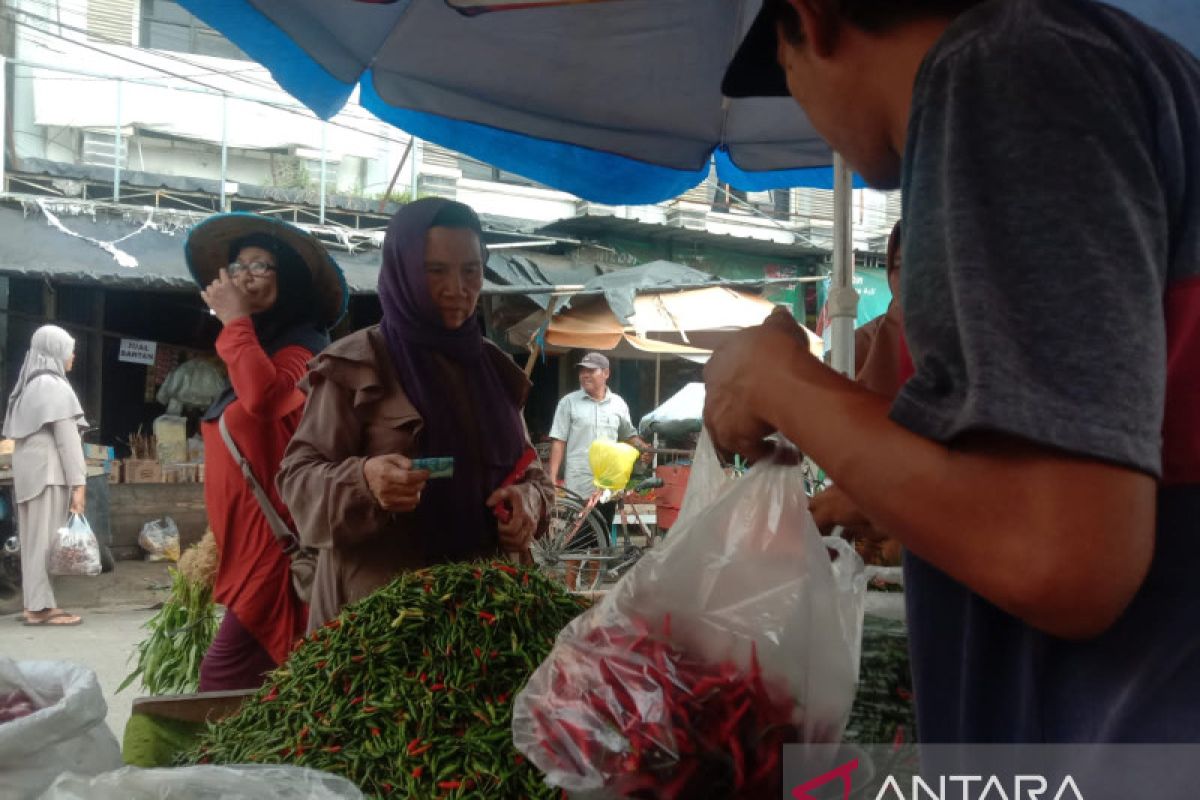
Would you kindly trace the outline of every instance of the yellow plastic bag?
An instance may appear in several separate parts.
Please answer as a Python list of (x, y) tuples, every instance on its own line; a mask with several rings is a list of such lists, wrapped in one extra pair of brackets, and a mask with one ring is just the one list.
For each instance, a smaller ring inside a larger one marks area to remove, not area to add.
[(629, 481), (634, 467), (641, 454), (635, 447), (628, 444), (597, 439), (589, 446), (589, 462), (593, 475), (593, 481), (598, 488), (614, 491), (624, 490)]

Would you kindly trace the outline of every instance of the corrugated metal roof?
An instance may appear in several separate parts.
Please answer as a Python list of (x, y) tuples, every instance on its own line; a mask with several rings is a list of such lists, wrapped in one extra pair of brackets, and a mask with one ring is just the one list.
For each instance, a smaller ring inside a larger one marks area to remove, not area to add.
[(761, 239), (716, 233), (676, 226), (643, 222), (639, 220), (600, 215), (583, 215), (577, 217), (560, 220), (542, 227), (538, 232), (549, 235), (567, 235), (577, 237), (595, 237), (607, 235), (625, 235), (652, 242), (668, 242), (691, 245), (704, 245), (728, 249), (743, 253), (786, 259), (794, 259), (817, 255), (828, 255), (828, 249), (804, 244), (787, 244)]
[[(190, 291), (196, 289), (183, 259), (183, 243), (188, 230), (208, 215), (198, 213), (36, 197), (8, 198), (0, 204), (0, 275), (47, 278), (62, 282), (142, 289)], [(599, 273), (599, 267), (576, 265), (566, 257), (501, 250), (490, 257), (488, 286), (582, 284)], [(369, 234), (329, 227), (318, 231), (343, 270), (352, 294), (374, 294), (382, 255)], [(487, 232), (487, 238), (505, 239), (519, 236), (512, 232)], [(549, 295), (534, 300), (544, 306)], [(354, 252), (347, 252), (345, 244), (352, 244)]]

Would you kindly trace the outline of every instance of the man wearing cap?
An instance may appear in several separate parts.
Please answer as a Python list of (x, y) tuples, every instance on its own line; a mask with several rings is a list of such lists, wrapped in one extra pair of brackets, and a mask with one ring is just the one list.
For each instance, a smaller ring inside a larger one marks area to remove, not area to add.
[[(608, 389), (607, 383), (610, 376), (610, 361), (602, 354), (594, 352), (588, 354), (577, 364), (580, 389), (563, 397), (557, 407), (550, 434), (552, 445), (549, 466), (551, 476), (558, 481), (559, 469), (565, 465), (563, 485), (586, 500), (596, 490), (588, 455), (591, 444), (597, 440), (626, 442), (644, 451), (648, 446), (636, 434), (627, 405), (623, 399)], [(610, 524), (615, 511), (614, 503), (607, 503), (597, 507)]]
[(901, 279), (908, 378), (893, 402), (855, 385), (809, 356), (797, 326), (784, 314), (739, 334), (706, 365), (706, 421), (719, 449), (761, 456), (766, 435), (778, 430), (821, 465), (875, 528), (893, 535), (905, 548), (905, 589), (921, 742), (1194, 742), (1200, 740), (1200, 594), (1194, 590), (1200, 567), (1200, 187), (1200, 61), (1178, 43), (1111, 6), (1086, 0), (768, 0), (725, 76), (726, 96), (792, 95), (815, 128), (871, 185), (903, 189), (904, 269)]

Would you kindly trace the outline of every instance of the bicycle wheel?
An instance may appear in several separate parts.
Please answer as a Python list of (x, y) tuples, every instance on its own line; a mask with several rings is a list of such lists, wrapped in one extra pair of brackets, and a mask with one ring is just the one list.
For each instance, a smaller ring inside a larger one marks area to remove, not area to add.
[(574, 494), (560, 493), (551, 514), (549, 535), (557, 545), (556, 550), (565, 553), (586, 551), (609, 546), (609, 536), (606, 523), (602, 516), (593, 508), (584, 516), (585, 503)]

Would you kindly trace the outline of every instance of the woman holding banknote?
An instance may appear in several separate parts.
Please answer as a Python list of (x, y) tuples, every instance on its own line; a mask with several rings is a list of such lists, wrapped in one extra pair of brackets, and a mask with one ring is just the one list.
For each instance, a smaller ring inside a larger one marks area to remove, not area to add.
[(308, 621), (310, 630), (337, 615), (342, 607), (375, 591), (402, 571), (437, 563), (488, 557), (526, 550), (534, 537), (547, 529), (554, 489), (536, 458), (529, 462), (531, 447), (520, 412), (531, 384), (511, 359), (484, 338), (476, 311), (486, 257), (478, 216), (466, 205), (429, 197), (406, 205), (392, 220), (387, 231), (378, 288), (383, 312), (382, 323), (341, 339), (315, 359), (302, 386), (309, 394), (305, 414), (283, 460), (278, 484), (305, 544), (320, 550)]

